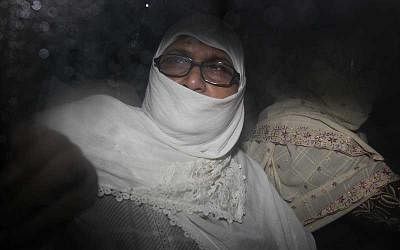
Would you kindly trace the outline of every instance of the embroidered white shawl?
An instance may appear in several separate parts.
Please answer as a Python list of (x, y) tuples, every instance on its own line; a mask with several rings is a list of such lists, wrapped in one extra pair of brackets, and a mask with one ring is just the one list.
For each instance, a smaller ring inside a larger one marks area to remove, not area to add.
[(180, 35), (190, 35), (211, 46), (222, 49), (231, 57), (235, 68), (241, 75), (240, 87), (237, 93), (224, 99), (216, 99), (199, 94), (176, 83), (162, 74), (152, 65), (148, 86), (142, 109), (127, 105), (111, 97), (99, 95), (86, 98), (80, 101), (55, 108), (41, 115), (39, 119), (43, 124), (64, 134), (73, 142), (79, 146), (87, 158), (93, 163), (97, 170), (101, 195), (112, 194), (119, 200), (128, 199), (140, 203), (146, 203), (160, 209), (168, 215), (172, 224), (177, 224), (204, 249), (314, 249), (315, 245), (311, 234), (306, 232), (293, 213), (279, 197), (266, 178), (259, 165), (249, 159), (240, 151), (233, 150), (241, 132), (244, 117), (243, 94), (245, 87), (245, 79), (242, 50), (238, 39), (217, 21), (210, 17), (198, 16), (185, 20), (172, 28), (164, 37), (155, 56), (159, 55)]

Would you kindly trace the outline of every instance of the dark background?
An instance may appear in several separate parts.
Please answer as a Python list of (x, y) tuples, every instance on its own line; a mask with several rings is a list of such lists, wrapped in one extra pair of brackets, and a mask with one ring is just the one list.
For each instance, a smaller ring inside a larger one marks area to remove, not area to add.
[[(340, 102), (349, 96), (370, 116), (360, 130), (367, 133), (369, 143), (383, 155), (392, 169), (399, 172), (400, 166), (397, 150), (399, 141), (398, 117), (400, 90), (400, 1), (394, 0), (274, 0), (256, 1), (234, 0), (229, 1), (193, 0), (188, 1), (178, 0), (108, 0), (0, 0), (0, 79), (1, 83), (0, 124), (2, 128), (0, 139), (3, 155), (2, 159), (7, 161), (7, 131), (19, 122), (28, 120), (35, 113), (51, 105), (92, 93), (108, 93), (135, 105), (139, 105), (145, 91), (149, 66), (160, 39), (167, 28), (181, 18), (197, 12), (213, 14), (226, 20), (239, 34), (245, 49), (248, 90), (246, 102), (250, 121), (255, 118), (257, 113), (275, 100), (279, 95), (298, 96), (313, 94), (333, 95)], [(384, 230), (380, 227), (360, 224), (345, 218), (321, 230), (316, 235), (319, 246), (323, 249), (396, 249), (398, 233)]]

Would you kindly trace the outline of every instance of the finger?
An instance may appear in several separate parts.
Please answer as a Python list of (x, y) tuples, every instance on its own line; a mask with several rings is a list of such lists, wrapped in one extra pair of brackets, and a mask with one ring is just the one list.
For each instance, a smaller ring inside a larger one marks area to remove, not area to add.
[(37, 139), (42, 138), (45, 133), (48, 132), (48, 129), (44, 127), (36, 125), (29, 125), (26, 123), (21, 123), (23, 124), (18, 124), (11, 132), (10, 138), (11, 146), (14, 150), (18, 149), (23, 150), (30, 147), (32, 143), (34, 143)]
[(46, 165), (46, 162), (64, 151), (76, 146), (71, 143), (67, 138), (56, 132), (48, 130), (48, 131), (42, 133), (42, 138), (31, 143), (29, 148), (24, 147), (26, 151), (22, 152), (19, 152), (18, 156), (6, 166), (7, 167), (0, 172), (0, 187), (15, 186), (15, 183), (21, 183), (25, 182), (33, 175)]
[(11, 161), (13, 162), (8, 163), (0, 173), (0, 191), (3, 193), (5, 193), (9, 191), (10, 190), (7, 190), (10, 185), (10, 183), (14, 180), (18, 178), (18, 176), (22, 175), (23, 170), (24, 169), (17, 166), (15, 161)]
[(46, 167), (42, 169), (43, 170), (26, 183), (21, 185), (23, 187), (15, 196), (11, 198), (7, 205), (7, 209), (4, 213), (6, 216), (3, 221), (7, 225), (16, 221), (24, 220), (38, 210), (50, 205), (53, 201), (58, 199), (64, 195), (66, 195), (73, 186), (80, 185), (89, 174), (88, 170), (91, 166), (89, 162), (78, 152), (76, 148), (73, 148), (69, 151), (58, 155), (50, 161)]
[(39, 160), (42, 159), (37, 156), (43, 156), (45, 157), (51, 155), (61, 149), (68, 145), (72, 144), (67, 137), (55, 131), (45, 128), (34, 128), (27, 132), (26, 136), (27, 140), (21, 140), (14, 145), (13, 149), (16, 153), (15, 155), (17, 160), (24, 160), (27, 162), (35, 160)]
[[(15, 247), (31, 246), (32, 242), (36, 242), (40, 239), (51, 239), (53, 234), (64, 227), (69, 222), (79, 215), (82, 211), (90, 206), (96, 198), (96, 193), (93, 193), (93, 184), (96, 184), (93, 179), (88, 178), (81, 186), (76, 186), (67, 194), (55, 202), (53, 205), (43, 209), (30, 219), (26, 221), (19, 227), (14, 227), (7, 231), (8, 245)], [(85, 205), (83, 206), (76, 206), (77, 203)]]
[[(27, 148), (31, 147), (32, 141), (33, 143), (32, 136), (31, 132), (32, 128), (28, 127), (27, 124), (18, 124), (7, 133), (7, 150), (9, 151), (9, 155), (6, 160), (3, 164), (4, 164), (0, 169), (0, 177), (6, 177), (10, 172), (16, 168), (15, 164), (11, 164), (9, 163), (15, 161), (15, 158), (19, 151), (23, 151)], [(0, 179), (0, 185), (4, 183), (4, 181)]]

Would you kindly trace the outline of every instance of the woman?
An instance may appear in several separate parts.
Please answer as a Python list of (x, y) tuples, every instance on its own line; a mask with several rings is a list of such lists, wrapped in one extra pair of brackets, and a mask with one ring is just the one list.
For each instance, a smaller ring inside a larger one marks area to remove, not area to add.
[(261, 112), (255, 131), (243, 145), (247, 153), (259, 162), (282, 197), (292, 208), (300, 220), (310, 231), (314, 231), (337, 219), (358, 206), (371, 197), (381, 192), (380, 188), (399, 179), (384, 162), (382, 156), (373, 149), (357, 134), (350, 130), (358, 128), (362, 122), (361, 115), (350, 110), (343, 106), (336, 109), (330, 108), (315, 101), (309, 101), (299, 98), (283, 98)]
[(315, 244), (311, 234), (304, 230), (289, 207), (281, 199), (269, 182), (259, 165), (235, 147), (241, 132), (244, 117), (243, 98), (245, 83), (243, 56), (239, 40), (223, 23), (209, 16), (196, 16), (187, 19), (172, 27), (163, 38), (156, 53), (150, 72), (148, 88), (141, 108), (130, 107), (109, 96), (94, 96), (56, 108), (42, 115), (39, 119), (43, 124), (65, 135), (80, 148), (97, 170), (100, 196), (93, 207), (77, 218), (65, 233), (65, 237), (76, 240), (63, 241), (66, 248), (103, 249), (161, 248), (180, 249), (315, 249)]

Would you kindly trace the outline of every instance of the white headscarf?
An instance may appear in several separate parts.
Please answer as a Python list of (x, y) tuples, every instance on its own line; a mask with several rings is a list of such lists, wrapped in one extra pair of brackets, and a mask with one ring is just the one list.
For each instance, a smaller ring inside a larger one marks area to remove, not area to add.
[(260, 166), (246, 157), (241, 151), (233, 150), (241, 132), (244, 117), (243, 96), (245, 81), (242, 50), (237, 37), (216, 19), (208, 16), (196, 16), (179, 23), (167, 32), (155, 56), (159, 55), (180, 35), (189, 35), (208, 45), (224, 50), (231, 58), (235, 68), (241, 76), (240, 85), (237, 93), (223, 99), (217, 99), (202, 95), (176, 83), (162, 74), (152, 65), (149, 82), (142, 108), (135, 108), (124, 104), (113, 98), (106, 96), (94, 96), (55, 109), (42, 115), (39, 119), (44, 124), (66, 135), (81, 148), (86, 157), (95, 165), (98, 175), (101, 195), (112, 194), (119, 200), (128, 199), (158, 208), (168, 215), (172, 224), (177, 224), (204, 249), (314, 249), (315, 245), (311, 235), (306, 232), (295, 216), (270, 185)]
[(166, 48), (170, 45), (181, 35), (191, 36), (208, 45), (225, 51), (231, 58), (234, 68), (240, 75), (240, 85), (237, 93), (223, 99), (217, 99), (196, 93), (189, 89), (178, 84), (158, 71), (153, 64), (150, 73), (149, 84), (143, 104), (143, 110), (159, 127), (167, 135), (161, 139), (166, 143), (180, 151), (199, 157), (215, 159), (226, 155), (236, 143), (240, 135), (243, 126), (244, 114), (243, 98), (246, 80), (244, 72), (243, 55), (240, 40), (220, 22), (209, 16), (196, 16), (184, 20), (171, 28), (166, 34), (162, 40), (156, 53), (155, 57), (160, 56)]

